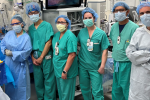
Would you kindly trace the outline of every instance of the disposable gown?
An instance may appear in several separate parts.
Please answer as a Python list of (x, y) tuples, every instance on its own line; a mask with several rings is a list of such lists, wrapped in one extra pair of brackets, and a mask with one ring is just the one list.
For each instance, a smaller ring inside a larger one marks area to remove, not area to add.
[(132, 63), (131, 72), (130, 81), (129, 98), (128, 100), (150, 100), (150, 61), (149, 63), (150, 57), (150, 31), (146, 29), (145, 25), (144, 27), (138, 28), (135, 32), (127, 49), (126, 50), (127, 57), (129, 58)]
[(11, 100), (29, 100), (30, 96), (30, 81), (28, 65), (27, 59), (29, 56), (32, 50), (30, 38), (27, 33), (23, 32), (25, 33), (23, 34), (17, 38), (16, 34), (13, 30), (8, 32), (1, 42), (1, 50), (4, 55), (5, 53), (5, 49), (11, 50), (13, 56), (6, 56), (5, 61), (5, 62), (8, 66), (10, 69), (10, 70), (12, 73), (15, 83), (16, 86), (14, 87), (11, 83), (6, 85), (5, 87), (5, 91), (8, 96), (9, 96)]

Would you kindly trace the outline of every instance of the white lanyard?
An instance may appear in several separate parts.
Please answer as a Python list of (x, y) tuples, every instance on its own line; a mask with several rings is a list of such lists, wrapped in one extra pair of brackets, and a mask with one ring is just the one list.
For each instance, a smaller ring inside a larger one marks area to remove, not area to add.
[(59, 53), (59, 47), (58, 49), (59, 42), (56, 42), (55, 47), (55, 55), (58, 55)]
[(88, 40), (87, 38), (87, 46), (89, 46), (91, 41), (90, 37)]
[(93, 51), (93, 42), (91, 42), (91, 38), (89, 38), (88, 40), (87, 38), (87, 43), (88, 51)]
[(120, 44), (120, 40), (121, 40), (120, 36), (118, 36), (117, 41), (118, 44)]

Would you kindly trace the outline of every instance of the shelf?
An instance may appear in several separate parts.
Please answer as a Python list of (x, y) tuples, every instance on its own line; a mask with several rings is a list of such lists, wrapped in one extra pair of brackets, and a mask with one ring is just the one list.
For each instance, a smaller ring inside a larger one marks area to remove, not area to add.
[(72, 8), (67, 8), (61, 9), (57, 9), (57, 11), (61, 11), (70, 12), (74, 11), (72, 12), (82, 11), (86, 8), (84, 7), (76, 7)]
[(77, 29), (70, 30), (73, 32), (76, 31), (83, 29), (81, 28)]
[(82, 11), (86, 8), (84, 7), (73, 7), (71, 8), (63, 8), (59, 9), (61, 8), (57, 9), (42, 9), (45, 11), (53, 11), (66, 12), (77, 12)]
[(76, 24), (72, 24), (71, 27), (79, 25), (85, 25), (83, 23), (80, 23)]

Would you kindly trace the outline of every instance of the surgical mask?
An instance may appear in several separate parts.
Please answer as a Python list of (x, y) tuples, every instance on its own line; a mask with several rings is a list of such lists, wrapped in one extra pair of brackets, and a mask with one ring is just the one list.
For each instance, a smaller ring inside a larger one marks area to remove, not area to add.
[(57, 28), (60, 32), (64, 32), (66, 29), (66, 25), (61, 24), (57, 24), (56, 26)]
[(34, 23), (38, 21), (40, 19), (39, 14), (32, 14), (34, 15), (29, 15), (31, 21), (35, 22)]
[(86, 19), (82, 21), (84, 22), (83, 23), (88, 27), (90, 27), (94, 25), (93, 20), (94, 19)]
[(22, 30), (22, 26), (21, 28), (22, 23), (21, 25), (16, 25), (12, 27), (15, 32), (16, 33), (20, 33)]
[(115, 13), (115, 19), (120, 22), (120, 21), (124, 21), (127, 17), (126, 16), (126, 11), (122, 12), (119, 12)]
[(140, 17), (141, 21), (145, 26), (150, 27), (150, 14), (145, 14), (141, 16)]

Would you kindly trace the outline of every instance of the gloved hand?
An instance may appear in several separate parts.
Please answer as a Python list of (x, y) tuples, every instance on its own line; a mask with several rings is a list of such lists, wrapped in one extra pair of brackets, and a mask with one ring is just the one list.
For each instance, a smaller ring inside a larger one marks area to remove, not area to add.
[(11, 51), (7, 49), (6, 48), (5, 53), (7, 56), (12, 56), (12, 51)]
[(4, 62), (0, 60), (0, 63), (2, 63)]

